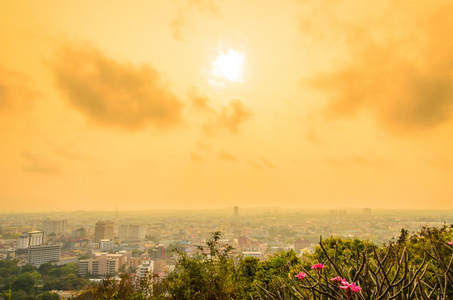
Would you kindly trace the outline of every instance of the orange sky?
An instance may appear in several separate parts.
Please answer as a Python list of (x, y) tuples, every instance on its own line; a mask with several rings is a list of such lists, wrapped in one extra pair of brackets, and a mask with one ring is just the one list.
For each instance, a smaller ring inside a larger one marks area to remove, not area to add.
[(269, 206), (323, 208), (349, 207), (394, 208), (453, 208), (453, 1), (405, 1), (323, 0), (278, 1), (192, 0), (167, 1), (57, 0), (23, 1), (0, 0), (0, 211), (86, 210), (141, 209), (188, 209), (239, 206)]

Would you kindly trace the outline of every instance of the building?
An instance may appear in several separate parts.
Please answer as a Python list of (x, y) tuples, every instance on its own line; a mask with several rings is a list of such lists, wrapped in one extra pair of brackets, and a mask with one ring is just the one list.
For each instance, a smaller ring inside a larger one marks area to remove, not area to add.
[(145, 261), (140, 265), (138, 267), (136, 273), (136, 278), (137, 282), (141, 282), (139, 281), (146, 279), (151, 275), (153, 274), (154, 270), (153, 266), (154, 266), (153, 262), (151, 261)]
[(80, 260), (79, 263), (78, 273), (82, 276), (86, 275), (89, 273), (93, 275), (108, 275), (115, 274), (122, 266), (126, 264), (131, 253), (129, 252), (122, 251), (115, 254), (111, 254), (105, 253), (97, 254), (93, 257), (86, 260)]
[(307, 248), (311, 246), (311, 242), (307, 240), (303, 239), (301, 240), (296, 240), (295, 243), (294, 249), (297, 255), (298, 253), (299, 255), (300, 250)]
[(98, 258), (90, 258), (87, 260), (80, 260), (79, 262), (78, 271), (79, 275), (84, 276), (89, 273), (93, 275), (109, 275), (113, 274), (117, 272), (119, 268), (119, 263), (117, 259), (109, 257), (100, 257)]
[(128, 264), (127, 264), (130, 269), (137, 269), (139, 265), (140, 265), (145, 261), (149, 261), (150, 259), (150, 257), (145, 253), (138, 257), (132, 257), (128, 260)]
[(60, 255), (61, 249), (60, 245), (54, 245), (56, 244), (49, 245), (43, 244), (41, 245), (33, 245), (29, 246), (28, 251), (28, 263), (33, 266), (37, 268), (42, 264), (50, 262), (55, 262), (60, 260)]
[(67, 224), (67, 220), (50, 220), (48, 219), (43, 221), (41, 228), (47, 235), (51, 233), (54, 233), (58, 235), (61, 235), (65, 233)]
[(110, 251), (114, 249), (114, 242), (112, 240), (104, 239), (99, 241), (99, 248), (103, 251)]
[(244, 258), (249, 257), (251, 257), (261, 259), (262, 257), (262, 253), (258, 251), (249, 251), (241, 253), (243, 254)]
[(108, 239), (113, 240), (114, 236), (114, 223), (110, 221), (100, 221), (95, 224), (95, 242), (99, 242), (101, 240)]
[(234, 216), (237, 217), (238, 217), (239, 210), (238, 206), (234, 206)]
[(127, 225), (120, 225), (119, 230), (118, 236), (122, 238), (137, 239), (141, 239), (141, 240), (145, 239), (147, 227), (144, 225), (134, 224), (131, 224)]
[(153, 260), (153, 272), (157, 274), (160, 273), (164, 273), (166, 269), (166, 261), (162, 259), (158, 260)]
[(29, 231), (31, 232), (21, 234), (18, 241), (18, 249), (26, 249), (31, 246), (35, 246), (40, 245), (44, 243), (45, 236), (44, 232), (40, 231)]
[(250, 241), (249, 237), (246, 236), (242, 236), (238, 238), (238, 244), (240, 248), (246, 248), (250, 246)]
[(155, 246), (148, 249), (148, 252), (151, 259), (154, 260), (164, 259), (165, 257), (165, 247), (162, 245), (158, 245), (160, 246)]
[(85, 238), (86, 236), (86, 230), (82, 227), (80, 228), (74, 229), (73, 232), (73, 237), (78, 238)]

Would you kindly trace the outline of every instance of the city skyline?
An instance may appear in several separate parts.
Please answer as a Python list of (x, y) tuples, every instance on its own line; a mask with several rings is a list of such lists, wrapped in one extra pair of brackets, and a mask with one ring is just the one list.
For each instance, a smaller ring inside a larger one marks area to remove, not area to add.
[(388, 209), (453, 209), (453, 48), (453, 1), (397, 3), (393, 1), (270, 1), (190, 0), (166, 1), (49, 1), (0, 1), (0, 174), (0, 212), (76, 211), (126, 210), (156, 210), (213, 209), (243, 207), (288, 207), (314, 209), (355, 208)]

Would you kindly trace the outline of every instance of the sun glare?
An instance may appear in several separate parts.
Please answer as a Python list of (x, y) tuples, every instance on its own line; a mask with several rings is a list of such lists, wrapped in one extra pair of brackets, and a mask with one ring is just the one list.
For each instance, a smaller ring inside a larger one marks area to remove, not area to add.
[(232, 82), (241, 81), (243, 76), (243, 68), (244, 56), (242, 53), (232, 49), (230, 49), (226, 52), (220, 52), (215, 59), (212, 64), (212, 72), (214, 76), (226, 78)]

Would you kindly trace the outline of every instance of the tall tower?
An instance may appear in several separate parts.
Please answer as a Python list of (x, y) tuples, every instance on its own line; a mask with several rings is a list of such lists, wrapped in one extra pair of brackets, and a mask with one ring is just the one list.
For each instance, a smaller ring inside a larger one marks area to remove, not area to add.
[(109, 239), (113, 240), (114, 236), (114, 223), (110, 221), (98, 221), (95, 226), (95, 242), (99, 242), (101, 240), (105, 239)]
[(238, 217), (238, 212), (239, 214), (238, 209), (239, 211), (238, 207), (239, 206), (234, 206), (234, 216), (237, 217)]

